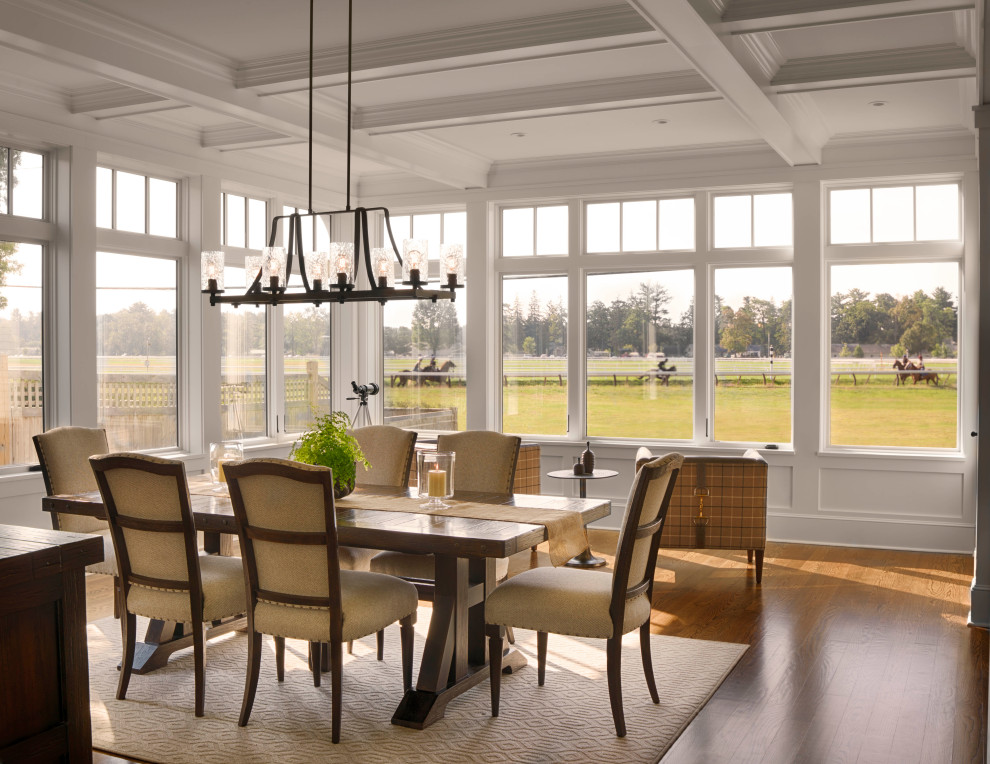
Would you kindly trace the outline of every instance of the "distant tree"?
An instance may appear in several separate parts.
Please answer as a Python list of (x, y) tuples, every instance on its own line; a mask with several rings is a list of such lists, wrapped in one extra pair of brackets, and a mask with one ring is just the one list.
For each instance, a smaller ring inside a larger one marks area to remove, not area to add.
[(532, 356), (536, 354), (536, 342), (533, 337), (526, 337), (523, 342), (522, 349), (523, 354), (527, 355)]
[(864, 353), (863, 349), (861, 345), (857, 344), (855, 348), (852, 353), (853, 357), (860, 358), (864, 358)]
[(445, 300), (434, 303), (427, 301), (417, 301), (413, 311), (412, 324), (412, 344), (420, 351), (435, 357), (442, 348), (451, 346), (458, 340), (459, 328), (455, 306), (450, 302)]
[(843, 343), (840, 353), (839, 352), (839, 357), (851, 357), (852, 353), (846, 343)]
[(403, 326), (397, 327), (391, 327), (385, 326), (383, 332), (383, 345), (386, 353), (390, 352), (397, 356), (409, 356), (412, 352), (412, 331), (410, 327)]

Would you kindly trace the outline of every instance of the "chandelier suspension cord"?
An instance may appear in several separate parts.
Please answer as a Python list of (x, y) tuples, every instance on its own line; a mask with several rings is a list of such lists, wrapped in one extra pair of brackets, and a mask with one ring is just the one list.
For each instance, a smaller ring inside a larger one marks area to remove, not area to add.
[(315, 0), (310, 0), (309, 74), (308, 85), (308, 213), (314, 213), (313, 204), (313, 103), (314, 43), (314, 8)]
[(352, 78), (352, 41), (353, 19), (353, 0), (349, 0), (348, 21), (347, 77), (347, 146), (346, 169), (346, 210), (351, 210), (350, 198), (351, 190), (351, 155), (352, 107), (351, 100)]

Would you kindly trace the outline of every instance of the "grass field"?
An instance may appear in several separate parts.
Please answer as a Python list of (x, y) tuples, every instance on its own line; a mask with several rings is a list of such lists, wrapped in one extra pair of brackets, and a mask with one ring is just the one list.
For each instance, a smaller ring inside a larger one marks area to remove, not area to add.
[[(897, 387), (885, 363), (835, 359), (835, 364), (858, 371), (856, 384), (847, 374), (830, 384), (831, 408), (829, 415), (832, 445), (956, 448), (957, 396), (954, 361), (925, 364), (953, 374), (937, 387), (910, 383)], [(637, 373), (656, 367), (649, 359), (590, 359), (588, 372), (610, 376), (590, 376), (587, 389), (588, 435), (600, 437), (667, 439), (693, 438), (693, 385), (690, 377), (672, 378), (669, 386), (636, 378)], [(791, 443), (791, 393), (789, 377), (778, 377), (776, 384), (764, 384), (762, 377), (744, 376), (740, 381), (727, 372), (732, 369), (766, 370), (766, 360), (746, 361), (726, 359), (715, 367), (722, 376), (715, 390), (714, 439), (729, 442)], [(503, 389), (503, 430), (522, 434), (565, 435), (567, 424), (567, 377), (559, 384), (557, 374), (566, 374), (566, 359), (507, 359), (505, 369), (512, 383)], [(383, 399), (389, 408), (457, 408), (459, 429), (466, 428), (466, 390), (463, 384), (389, 387), (389, 374), (413, 366), (411, 359), (387, 359)], [(175, 358), (126, 357), (101, 359), (103, 372), (119, 374), (175, 374)], [(228, 360), (226, 370), (262, 374), (263, 358), (253, 356)], [(9, 358), (10, 372), (35, 372), (41, 368), (38, 358)], [(307, 358), (285, 358), (285, 374), (305, 374)], [(790, 372), (790, 359), (778, 359), (773, 366), (777, 373)], [(672, 359), (679, 369), (690, 368), (690, 359)], [(885, 372), (867, 379), (864, 374), (873, 371)], [(512, 373), (539, 375), (511, 378)], [(618, 384), (613, 384), (612, 373), (617, 373)]]

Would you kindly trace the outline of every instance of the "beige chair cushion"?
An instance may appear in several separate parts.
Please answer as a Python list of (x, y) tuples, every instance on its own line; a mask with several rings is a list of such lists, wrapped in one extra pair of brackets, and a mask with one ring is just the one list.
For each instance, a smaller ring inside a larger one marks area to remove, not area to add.
[(115, 554), (110, 530), (108, 528), (100, 534), (103, 541), (104, 553), (104, 557), (103, 561), (89, 565), (85, 568), (87, 572), (117, 576), (117, 570)]
[[(417, 590), (412, 584), (393, 577), (374, 573), (342, 570), (340, 574), (342, 605), (342, 640), (347, 641), (358, 639), (382, 629), (416, 611), (418, 604)], [(323, 642), (330, 642), (329, 609), (283, 605), (259, 600), (255, 608), (254, 627), (256, 631), (276, 636)]]
[[(434, 558), (432, 554), (420, 554), (385, 551), (378, 554), (371, 559), (371, 571), (406, 578), (422, 579), (431, 581), (435, 579), (435, 571)], [(508, 572), (509, 558), (496, 558), (496, 579), (501, 580), (505, 578)], [(519, 554), (529, 555), (528, 551)]]
[(343, 546), (338, 546), (338, 554), (339, 566), (341, 570), (365, 571), (369, 571), (372, 558), (379, 553), (380, 550), (355, 547)]
[[(210, 621), (246, 612), (246, 587), (241, 559), (211, 555), (200, 555), (199, 560), (204, 599), (202, 621)], [(189, 591), (169, 591), (136, 585), (131, 585), (127, 599), (127, 610), (138, 615), (169, 621), (191, 622)]]
[(454, 474), (454, 490), (511, 494), (521, 441), (519, 437), (506, 435), (493, 431), (473, 430), (438, 436), (438, 451), (450, 451), (455, 453)]
[[(497, 587), (487, 598), (484, 619), (489, 623), (575, 636), (609, 639), (613, 636), (609, 607), (612, 591), (613, 578), (612, 573), (577, 569), (541, 567), (520, 573)], [(632, 631), (650, 619), (650, 603), (644, 593), (626, 603), (622, 633)]]

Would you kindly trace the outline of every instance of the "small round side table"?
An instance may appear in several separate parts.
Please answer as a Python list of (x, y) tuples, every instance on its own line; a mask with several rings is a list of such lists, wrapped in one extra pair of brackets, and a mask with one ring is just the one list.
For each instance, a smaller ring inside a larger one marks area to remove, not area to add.
[[(590, 480), (611, 478), (619, 474), (617, 470), (596, 469), (590, 474), (575, 474), (572, 469), (565, 469), (547, 472), (548, 477), (565, 480), (579, 480), (579, 498), (586, 498), (586, 481)], [(582, 568), (599, 567), (606, 565), (607, 561), (592, 554), (589, 548), (567, 562), (565, 566)]]

